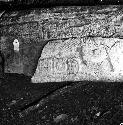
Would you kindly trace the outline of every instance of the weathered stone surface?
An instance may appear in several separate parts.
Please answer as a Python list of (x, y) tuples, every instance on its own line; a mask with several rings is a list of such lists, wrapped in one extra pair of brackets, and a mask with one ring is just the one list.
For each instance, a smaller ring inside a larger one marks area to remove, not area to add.
[[(52, 41), (47, 44), (44, 48), (42, 52), (41, 56), (39, 60), (35, 75), (32, 79), (32, 82), (51, 82), (56, 81), (54, 82), (63, 81), (68, 81), (75, 80), (73, 81), (88, 80), (99, 80), (103, 79), (118, 80), (122, 80), (123, 76), (123, 68), (122, 64), (123, 64), (122, 60), (123, 56), (122, 52), (123, 44), (121, 39), (119, 39), (113, 38), (115, 39), (94, 38), (92, 39), (87, 37), (84, 43), (82, 39), (73, 39)], [(107, 39), (110, 41), (112, 40), (112, 44), (110, 43), (109, 45), (106, 43)], [(104, 69), (108, 67), (107, 71)], [(81, 48), (81, 50), (79, 49), (77, 48)], [(107, 65), (104, 64), (107, 63)]]
[[(91, 35), (95, 36), (110, 37), (115, 37), (118, 35), (122, 37), (122, 11), (121, 6), (106, 6), (103, 8), (85, 8), (85, 10), (81, 10), (85, 7), (60, 7), (51, 9), (42, 10), (44, 9), (39, 10), (36, 9), (34, 10), (29, 10), (28, 14), (23, 11), (15, 12), (4, 14), (0, 24), (5, 26), (1, 29), (6, 30), (10, 33), (21, 35), (24, 37), (29, 37), (33, 36), (31, 34), (39, 35), (39, 33), (41, 38), (42, 36), (42, 39), (64, 38), (73, 37), (82, 37)], [(40, 14), (36, 12), (38, 11), (41, 13)]]

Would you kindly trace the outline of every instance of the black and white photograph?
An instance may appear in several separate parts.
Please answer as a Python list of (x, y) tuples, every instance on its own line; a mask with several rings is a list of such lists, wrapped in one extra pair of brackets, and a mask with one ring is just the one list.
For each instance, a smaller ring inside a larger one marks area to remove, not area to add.
[(0, 125), (123, 125), (123, 0), (0, 0)]

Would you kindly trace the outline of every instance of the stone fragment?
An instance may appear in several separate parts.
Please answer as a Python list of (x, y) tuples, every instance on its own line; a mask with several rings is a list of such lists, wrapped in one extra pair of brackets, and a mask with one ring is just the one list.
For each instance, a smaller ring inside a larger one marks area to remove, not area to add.
[(59, 122), (64, 120), (68, 117), (67, 116), (66, 114), (60, 114), (62, 115), (58, 115), (55, 119), (54, 117), (54, 122), (56, 123), (60, 123)]

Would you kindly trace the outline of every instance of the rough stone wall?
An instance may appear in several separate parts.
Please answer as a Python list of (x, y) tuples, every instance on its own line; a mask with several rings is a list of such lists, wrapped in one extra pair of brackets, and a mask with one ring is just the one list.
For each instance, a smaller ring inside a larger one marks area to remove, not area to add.
[[(6, 56), (9, 53), (8, 50), (12, 52), (14, 57), (12, 59), (13, 61), (16, 54), (14, 53), (12, 48), (7, 46), (6, 48), (6, 45), (12, 46), (12, 43), (14, 39), (19, 39), (20, 43), (20, 51), (19, 53), (21, 60), (20, 64), (22, 64), (21, 69), (23, 69), (20, 73), (31, 74), (32, 76), (32, 69), (34, 70), (35, 65), (35, 60), (37, 60), (39, 56), (39, 54), (37, 57), (37, 53), (41, 52), (42, 47), (49, 41), (53, 41), (57, 40), (73, 38), (83, 38), (92, 37), (92, 38), (96, 37), (96, 38), (100, 37), (105, 38), (105, 40), (108, 44), (112, 43), (112, 39), (109, 38), (116, 38), (120, 39), (123, 37), (122, 12), (122, 6), (108, 6), (98, 7), (94, 6), (90, 7), (80, 7), (76, 6), (78, 7), (59, 7), (47, 9), (34, 9), (32, 10), (8, 12), (4, 14), (0, 20), (0, 28), (1, 36), (7, 37), (6, 38), (5, 42), (2, 42), (1, 46), (4, 46), (4, 43), (6, 49), (3, 47), (0, 48), (7, 53)], [(9, 44), (6, 43), (8, 42)], [(34, 55), (32, 54), (35, 53)]]

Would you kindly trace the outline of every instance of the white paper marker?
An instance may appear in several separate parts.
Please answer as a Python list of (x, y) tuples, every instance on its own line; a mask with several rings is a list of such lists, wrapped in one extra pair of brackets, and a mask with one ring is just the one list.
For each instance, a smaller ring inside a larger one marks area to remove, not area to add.
[(14, 51), (19, 51), (19, 42), (16, 38), (13, 43), (14, 47)]

